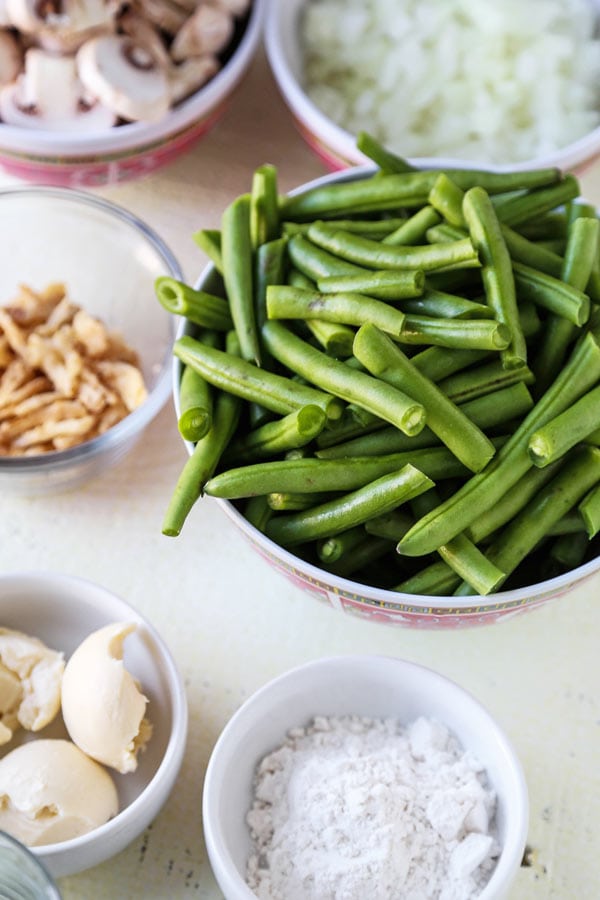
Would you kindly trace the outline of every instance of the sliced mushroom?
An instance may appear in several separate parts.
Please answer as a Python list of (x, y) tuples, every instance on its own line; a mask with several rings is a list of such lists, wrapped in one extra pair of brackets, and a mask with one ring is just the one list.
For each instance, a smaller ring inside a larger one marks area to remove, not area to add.
[(191, 57), (168, 70), (172, 104), (176, 104), (198, 90), (217, 73), (220, 67), (218, 59), (212, 55), (203, 55), (205, 56)]
[(20, 72), (23, 64), (23, 54), (19, 43), (13, 32), (5, 29), (0, 29), (0, 86), (6, 85), (12, 83), (16, 79)]
[(77, 75), (77, 68), (73, 57), (55, 55), (37, 48), (30, 48), (25, 55), (25, 68), (14, 84), (4, 87), (0, 92), (0, 117), (5, 123), (25, 128), (61, 131), (99, 131), (108, 129), (116, 123), (116, 117), (112, 111), (88, 96)]
[(171, 57), (176, 61), (181, 61), (191, 56), (198, 56), (206, 54), (217, 54), (223, 50), (232, 39), (234, 31), (234, 24), (232, 16), (224, 9), (211, 4), (207, 3), (199, 6), (180, 29), (173, 39), (170, 49)]
[(165, 41), (157, 27), (132, 9), (128, 8), (119, 16), (117, 25), (120, 32), (127, 35), (137, 43), (145, 47), (157, 62), (165, 67), (169, 66), (171, 62)]
[(185, 22), (189, 14), (180, 6), (170, 0), (134, 0), (133, 7), (143, 17), (168, 35), (173, 36), (178, 32)]
[(11, 23), (8, 14), (6, 0), (0, 0), (0, 27), (4, 28), (11, 27)]
[(168, 80), (165, 70), (144, 46), (137, 43), (129, 36), (116, 34), (89, 39), (79, 50), (76, 57), (79, 78), (88, 91), (121, 118), (131, 121), (144, 120), (156, 120), (165, 115), (170, 106), (170, 92)]
[(60, 53), (74, 53), (84, 41), (94, 34), (113, 30), (118, 0), (42, 0), (5, 0), (8, 18), (13, 26), (23, 33), (32, 37), (36, 44), (48, 50)]

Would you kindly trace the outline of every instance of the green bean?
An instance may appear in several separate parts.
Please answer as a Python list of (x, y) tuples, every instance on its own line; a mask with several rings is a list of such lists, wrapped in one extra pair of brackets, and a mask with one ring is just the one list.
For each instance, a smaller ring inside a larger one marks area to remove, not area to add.
[(600, 532), (600, 487), (596, 486), (589, 491), (583, 498), (579, 504), (578, 509), (584, 523), (589, 540), (594, 537)]
[(212, 399), (210, 390), (205, 379), (189, 366), (184, 366), (179, 389), (180, 407), (181, 411), (178, 420), (178, 430), (182, 437), (188, 441), (195, 442), (202, 438), (210, 429), (212, 421)]
[(377, 457), (358, 457), (330, 460), (308, 457), (303, 459), (277, 460), (233, 468), (217, 474), (205, 486), (205, 493), (226, 499), (238, 499), (259, 494), (269, 494), (276, 492), (299, 494), (321, 492), (349, 491), (365, 485), (369, 482), (411, 463), (434, 481), (446, 478), (463, 477), (468, 471), (446, 447), (437, 447)]
[(431, 188), (428, 199), (431, 206), (438, 211), (449, 224), (464, 229), (466, 223), (462, 208), (464, 193), (460, 187), (447, 175), (443, 172), (438, 175)]
[(541, 186), (525, 194), (517, 194), (496, 207), (497, 216), (502, 223), (514, 228), (538, 219), (551, 211), (577, 197), (580, 191), (578, 181), (574, 176), (569, 174), (554, 183), (547, 186)]
[(321, 539), (317, 542), (317, 556), (321, 562), (329, 564), (337, 562), (341, 557), (347, 553), (351, 553), (365, 540), (365, 530), (362, 523), (338, 534), (325, 537)]
[(425, 276), (423, 270), (415, 269), (398, 271), (391, 270), (371, 271), (360, 274), (332, 276), (318, 279), (317, 286), (322, 293), (344, 293), (348, 292), (360, 294), (383, 300), (398, 300), (417, 297), (422, 294), (425, 286)]
[(527, 366), (513, 369), (505, 369), (499, 361), (493, 361), (480, 366), (454, 374), (437, 382), (440, 389), (454, 402), (460, 404), (487, 395), (504, 387), (519, 383), (530, 384), (534, 383), (534, 375)]
[[(350, 231), (368, 237), (383, 239), (394, 232), (408, 221), (406, 216), (389, 216), (384, 218), (373, 219), (367, 218), (362, 219), (354, 218), (327, 220), (330, 225), (334, 225), (343, 230)], [(311, 222), (282, 222), (281, 227), (283, 235), (289, 237), (299, 234), (306, 235), (310, 226)]]
[(396, 338), (400, 343), (415, 345), (432, 345), (450, 348), (496, 351), (503, 351), (509, 344), (511, 332), (508, 326), (494, 319), (453, 319), (424, 316), (406, 315), (400, 332)]
[(341, 259), (319, 247), (302, 235), (295, 235), (288, 241), (288, 255), (293, 265), (302, 273), (314, 282), (323, 277), (353, 274), (364, 274), (364, 269), (349, 262)]
[[(318, 450), (316, 454), (319, 458), (330, 459), (351, 456), (392, 453), (434, 446), (440, 441), (427, 425), (417, 436), (408, 437), (393, 426), (379, 428), (375, 430)], [(523, 415), (533, 407), (533, 398), (525, 385), (520, 382), (466, 402), (458, 407), (474, 425), (483, 430), (499, 425)]]
[(584, 446), (573, 452), (564, 462), (555, 476), (503, 530), (487, 551), (488, 558), (505, 573), (507, 578), (534, 548), (556, 522), (582, 499), (588, 491), (596, 485), (600, 479), (600, 449)]
[(600, 426), (600, 387), (597, 386), (586, 393), (556, 417), (547, 422), (539, 429), (532, 434), (529, 440), (528, 449), (531, 460), (537, 467), (543, 467), (555, 461)]
[[(571, 535), (578, 533), (585, 533), (585, 523), (578, 509), (573, 508), (565, 514), (549, 529), (548, 534), (552, 536)], [(560, 468), (560, 463), (557, 467)]]
[[(562, 278), (566, 285), (584, 292), (598, 258), (599, 223), (597, 219), (583, 218), (574, 219), (569, 227), (568, 236), (563, 265)], [(569, 345), (574, 339), (576, 332), (572, 322), (553, 316), (547, 324), (543, 342), (536, 360), (535, 370), (540, 392), (544, 390), (562, 364)]]
[(589, 540), (586, 532), (580, 532), (576, 534), (565, 534), (559, 535), (553, 543), (549, 554), (561, 565), (567, 570), (573, 569), (579, 566), (583, 561), (589, 546)]
[(481, 187), (474, 187), (464, 195), (463, 210), (473, 244), (477, 248), (482, 264), (482, 275), (487, 301), (495, 313), (497, 320), (508, 328), (510, 335), (510, 343), (502, 353), (502, 359), (506, 368), (517, 367), (527, 362), (527, 348), (519, 318), (511, 259), (494, 208), (487, 193)]
[[(212, 476), (238, 424), (241, 408), (240, 400), (232, 394), (220, 391), (215, 398), (211, 428), (196, 444), (192, 454), (188, 458), (180, 474), (163, 519), (162, 530), (163, 535), (174, 537), (179, 535), (192, 508), (203, 492), (206, 483)], [(227, 346), (231, 356), (240, 351), (236, 336), (229, 334)]]
[(182, 362), (193, 367), (210, 383), (221, 389), (253, 402), (257, 403), (274, 412), (284, 415), (307, 405), (316, 405), (324, 409), (329, 419), (336, 419), (341, 417), (343, 406), (338, 399), (326, 393), (293, 381), (289, 378), (267, 371), (225, 352), (205, 346), (200, 342), (188, 336), (183, 336), (174, 343), (174, 353)]
[[(437, 547), (437, 552), (447, 565), (480, 594), (487, 595), (497, 588), (504, 580), (505, 574), (487, 558), (476, 545), (463, 534), (459, 534), (446, 544)], [(415, 498), (412, 503), (412, 508), (416, 516), (423, 515), (436, 507), (440, 501), (436, 491), (432, 489)]]
[(252, 525), (260, 531), (264, 533), (268, 521), (274, 512), (268, 505), (267, 499), (264, 495), (250, 498), (245, 504), (243, 508), (243, 513), (246, 520)]
[(590, 311), (590, 303), (589, 298), (586, 294), (564, 281), (531, 268), (521, 263), (513, 261), (513, 271), (516, 285), (520, 299), (528, 300), (565, 319), (576, 326), (581, 326), (588, 320)]
[(193, 234), (193, 238), (195, 242), (208, 257), (220, 274), (223, 274), (221, 231), (216, 229), (200, 229)]
[(307, 327), (323, 348), (327, 355), (338, 359), (342, 359), (351, 355), (355, 331), (351, 328), (343, 324), (317, 319), (307, 319), (305, 323)]
[(561, 256), (528, 239), (502, 222), (501, 229), (503, 237), (512, 260), (518, 262), (559, 279), (562, 271), (563, 261)]
[(442, 560), (438, 560), (396, 585), (392, 590), (402, 593), (430, 596), (449, 596), (461, 582), (461, 578)]
[(410, 171), (415, 171), (414, 167), (406, 160), (387, 150), (373, 135), (361, 130), (357, 133), (356, 140), (356, 148), (375, 163), (384, 173), (398, 173)]
[(315, 506), (316, 504), (325, 502), (332, 498), (335, 492), (315, 492), (311, 493), (289, 492), (278, 492), (274, 491), (266, 494), (267, 504), (272, 511), (293, 511), (304, 510)]
[(307, 445), (321, 432), (327, 420), (326, 412), (320, 407), (313, 405), (307, 405), (286, 415), (282, 418), (269, 422), (247, 433), (231, 443), (225, 458), (235, 460), (237, 464), (244, 461), (252, 461), (257, 458), (270, 457), (282, 452)]
[(226, 331), (232, 329), (232, 319), (228, 303), (222, 298), (201, 290), (196, 290), (190, 286), (170, 276), (158, 276), (154, 282), (156, 296), (163, 307), (171, 314), (183, 316), (193, 323), (205, 328)]
[[(476, 518), (497, 503), (504, 494), (510, 490), (532, 465), (527, 450), (529, 438), (535, 431), (570, 405), (600, 380), (600, 347), (592, 334), (588, 333), (582, 339), (552, 385), (520, 424), (514, 433), (482, 472), (476, 474), (463, 484), (454, 495), (417, 522), (398, 545), (399, 553), (411, 556), (429, 553), (469, 527)], [(504, 571), (504, 566), (496, 564)]]
[(444, 318), (493, 318), (493, 312), (487, 305), (455, 295), (435, 290), (427, 290), (419, 297), (404, 301), (401, 308), (407, 314), (415, 316), (428, 316)]
[(250, 230), (250, 195), (245, 194), (236, 198), (225, 210), (222, 217), (222, 243), (223, 277), (234, 326), (240, 342), (242, 359), (260, 364), (260, 350), (256, 320), (255, 304), (253, 290), (253, 251)]
[(425, 272), (465, 262), (476, 266), (479, 265), (477, 253), (469, 238), (445, 243), (417, 245), (398, 245), (386, 244), (332, 228), (324, 222), (316, 222), (309, 227), (308, 236), (311, 241), (325, 250), (345, 260), (370, 269), (421, 269)]
[(283, 283), (285, 275), (285, 255), (287, 247), (287, 241), (284, 237), (261, 244), (258, 248), (256, 254), (255, 296), (257, 328), (261, 328), (267, 317), (266, 308), (266, 296), (268, 286)]
[(396, 542), (405, 534), (412, 525), (414, 520), (411, 515), (405, 512), (401, 509), (396, 509), (386, 513), (375, 516), (367, 520), (364, 524), (364, 528), (366, 532), (374, 536), (382, 537)]
[(360, 371), (353, 371), (342, 362), (330, 358), (295, 335), (279, 322), (268, 321), (263, 328), (263, 338), (270, 353), (280, 362), (324, 390), (350, 403), (354, 403), (388, 422), (395, 425), (408, 434), (417, 434), (425, 424), (424, 408), (402, 392)]
[(419, 372), (401, 350), (373, 324), (365, 324), (358, 330), (354, 344), (354, 354), (371, 373), (419, 400), (425, 409), (428, 426), (465, 466), (474, 471), (480, 471), (495, 454), (494, 446), (478, 427), (429, 380)]
[(370, 564), (379, 561), (382, 557), (394, 552), (393, 543), (382, 538), (366, 534), (361, 543), (357, 545), (352, 553), (344, 554), (338, 561), (325, 565), (326, 569), (338, 577), (349, 578)]
[(414, 466), (407, 464), (399, 470), (383, 476), (354, 491), (308, 510), (271, 518), (267, 525), (267, 536), (285, 546), (292, 546), (312, 540), (335, 535), (363, 522), (376, 515), (392, 510), (432, 486), (432, 481)]
[[(585, 291), (589, 296), (591, 301), (597, 304), (600, 303), (600, 235), (598, 241), (598, 250)], [(571, 202), (568, 207), (569, 213), (569, 222), (572, 223), (575, 219), (580, 217), (598, 220), (598, 214), (596, 209), (592, 204), (583, 202)]]
[(424, 375), (433, 381), (438, 382), (483, 360), (487, 359), (490, 355), (488, 351), (484, 351), (434, 346), (430, 346), (411, 357), (411, 361), (419, 370)]
[(399, 225), (395, 230), (382, 239), (383, 244), (398, 245), (415, 245), (424, 243), (428, 229), (439, 223), (442, 219), (437, 212), (432, 206), (426, 205), (412, 214), (409, 218)]
[[(426, 204), (429, 192), (441, 170), (431, 169), (346, 181), (309, 188), (302, 192), (280, 199), (280, 210), (282, 218), (296, 220), (315, 219), (323, 215), (331, 216), (400, 208), (420, 207)], [(530, 189), (546, 185), (561, 184), (558, 169), (547, 168), (525, 172), (499, 173), (480, 170), (465, 170), (449, 169), (445, 172), (464, 190), (476, 184), (482, 185), (488, 192), (493, 193)], [(564, 201), (563, 197), (552, 204), (552, 209)]]
[(262, 244), (272, 241), (279, 236), (279, 216), (277, 178), (277, 169), (272, 165), (267, 164), (259, 167), (254, 171), (250, 199), (250, 234), (252, 246), (256, 249)]
[(267, 293), (267, 314), (269, 319), (320, 319), (330, 322), (359, 326), (365, 321), (373, 322), (385, 331), (397, 335), (401, 333), (405, 318), (404, 314), (393, 306), (369, 296), (357, 293), (330, 293), (326, 294), (316, 291), (309, 291), (283, 285), (269, 286)]

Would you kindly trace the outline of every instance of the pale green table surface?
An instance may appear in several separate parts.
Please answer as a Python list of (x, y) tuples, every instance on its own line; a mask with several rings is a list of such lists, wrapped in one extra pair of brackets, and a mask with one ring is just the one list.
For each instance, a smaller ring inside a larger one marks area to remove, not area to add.
[[(450, 632), (419, 632), (366, 622), (323, 606), (271, 570), (249, 547), (212, 500), (203, 501), (193, 511), (180, 538), (170, 539), (161, 535), (162, 514), (186, 455), (176, 431), (173, 409), (168, 403), (136, 450), (114, 470), (75, 492), (36, 499), (3, 497), (0, 524), (0, 571), (48, 569), (90, 578), (124, 597), (153, 622), (171, 647), (185, 678), (190, 712), (189, 740), (181, 775), (171, 797), (150, 828), (117, 857), (92, 870), (59, 881), (64, 900), (127, 900), (137, 898), (218, 900), (221, 896), (207, 861), (201, 825), (201, 793), (206, 763), (218, 734), (240, 703), (270, 678), (297, 664), (323, 655), (358, 652), (392, 654), (432, 666), (472, 691), (501, 723), (515, 745), (524, 766), (530, 793), (530, 865), (520, 870), (509, 900), (596, 900), (600, 895), (600, 855), (598, 821), (600, 814), (600, 579), (593, 580), (569, 596), (491, 627)], [(194, 280), (206, 261), (190, 237), (200, 227), (216, 227), (227, 201), (249, 188), (252, 169), (264, 162), (277, 164), (282, 191), (324, 173), (322, 165), (300, 139), (272, 81), (261, 52), (227, 114), (213, 132), (184, 157), (150, 177), (98, 191), (141, 216), (161, 233), (179, 258), (189, 279)], [(580, 176), (586, 198), (600, 203), (600, 167)]]

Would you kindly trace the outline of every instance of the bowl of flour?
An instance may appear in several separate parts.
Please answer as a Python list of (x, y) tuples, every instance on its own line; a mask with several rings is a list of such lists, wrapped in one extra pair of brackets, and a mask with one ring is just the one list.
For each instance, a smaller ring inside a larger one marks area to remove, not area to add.
[(262, 687), (239, 708), (218, 738), (207, 768), (203, 798), (203, 824), (211, 867), (226, 900), (386, 900), (498, 900), (505, 895), (523, 858), (528, 824), (528, 791), (521, 766), (510, 741), (484, 707), (463, 688), (433, 670), (397, 658), (361, 655), (325, 657), (288, 671)]

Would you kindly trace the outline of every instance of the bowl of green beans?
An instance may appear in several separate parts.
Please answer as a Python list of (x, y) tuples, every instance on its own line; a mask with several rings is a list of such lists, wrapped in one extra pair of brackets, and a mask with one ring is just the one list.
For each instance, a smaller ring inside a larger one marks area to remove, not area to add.
[(190, 453), (164, 513), (163, 534), (178, 536), (195, 502), (213, 497), (266, 561), (307, 592), (341, 610), (395, 625), (438, 628), (489, 624), (562, 595), (597, 573), (600, 519), (600, 223), (595, 209), (581, 199), (577, 177), (552, 168), (503, 173), (481, 169), (418, 169), (373, 143), (373, 164), (320, 178), (282, 197), (273, 165), (256, 169), (247, 193), (234, 199), (224, 211), (219, 229), (198, 231), (193, 237), (212, 261), (194, 287), (166, 276), (156, 282), (158, 302), (181, 319), (174, 347), (173, 387), (178, 427)]

